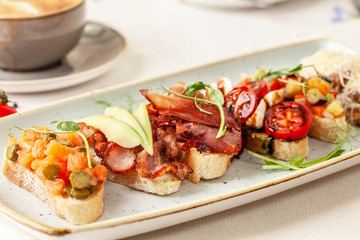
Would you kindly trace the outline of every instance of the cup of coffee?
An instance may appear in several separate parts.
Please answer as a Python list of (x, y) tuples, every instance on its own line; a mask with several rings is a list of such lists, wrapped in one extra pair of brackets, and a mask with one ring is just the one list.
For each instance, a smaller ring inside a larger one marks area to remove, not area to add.
[(77, 43), (81, 36), (85, 22), (85, 0), (0, 0), (0, 68), (16, 71), (28, 71), (42, 69), (58, 63)]

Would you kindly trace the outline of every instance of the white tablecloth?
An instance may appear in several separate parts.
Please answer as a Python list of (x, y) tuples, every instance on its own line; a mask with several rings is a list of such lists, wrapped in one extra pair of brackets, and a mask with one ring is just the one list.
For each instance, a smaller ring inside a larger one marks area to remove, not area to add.
[[(112, 26), (124, 35), (128, 44), (126, 51), (113, 70), (102, 76), (81, 85), (50, 92), (27, 94), (10, 94), (9, 98), (19, 103), (19, 111), (24, 111), (58, 100), (96, 89), (129, 81), (144, 79), (243, 54), (304, 39), (323, 37), (338, 40), (360, 49), (360, 21), (352, 18), (356, 11), (349, 0), (295, 0), (286, 2), (267, 9), (244, 9), (229, 5), (229, 1), (222, 7), (213, 7), (202, 4), (194, 4), (194, 0), (134, 0), (130, 1), (108, 0), (88, 0), (88, 18)], [(227, 211), (176, 226), (133, 237), (132, 239), (264, 239), (358, 239), (360, 235), (360, 165), (271, 197)], [(0, 216), (0, 234), (2, 239), (15, 239), (31, 237), (21, 233), (21, 229)], [(338, 16), (340, 8), (344, 21), (335, 23)]]

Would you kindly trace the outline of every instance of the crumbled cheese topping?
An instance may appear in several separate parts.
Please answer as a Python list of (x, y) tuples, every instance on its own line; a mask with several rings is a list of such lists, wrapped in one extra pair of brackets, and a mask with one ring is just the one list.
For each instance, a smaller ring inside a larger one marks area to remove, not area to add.
[[(354, 56), (345, 54), (343, 52), (337, 51), (321, 50), (310, 56), (305, 57), (300, 61), (304, 66), (309, 65), (314, 65), (318, 72), (323, 75), (328, 76), (331, 74), (336, 73), (339, 75), (340, 82), (343, 88), (343, 92), (339, 94), (337, 98), (344, 104), (345, 109), (351, 109), (351, 117), (355, 107), (358, 109), (360, 108), (360, 103), (356, 102), (350, 97), (356, 94), (360, 94), (360, 54)], [(314, 76), (316, 73), (313, 68), (303, 68), (300, 73), (303, 77), (308, 78)], [(348, 81), (345, 85), (345, 78)]]

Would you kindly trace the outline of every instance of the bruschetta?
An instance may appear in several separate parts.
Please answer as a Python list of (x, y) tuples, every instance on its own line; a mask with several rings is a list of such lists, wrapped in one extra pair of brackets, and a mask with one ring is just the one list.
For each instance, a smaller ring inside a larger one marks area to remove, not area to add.
[(81, 137), (76, 133), (64, 133), (58, 134), (45, 127), (34, 128), (21, 130), (19, 138), (11, 138), (7, 141), (4, 161), (3, 162), (3, 174), (12, 182), (34, 194), (50, 206), (58, 216), (63, 217), (73, 224), (84, 224), (93, 222), (101, 216), (104, 210), (104, 183), (106, 180), (106, 169), (102, 166), (97, 166), (93, 167), (90, 161), (93, 157), (88, 158), (85, 145)]

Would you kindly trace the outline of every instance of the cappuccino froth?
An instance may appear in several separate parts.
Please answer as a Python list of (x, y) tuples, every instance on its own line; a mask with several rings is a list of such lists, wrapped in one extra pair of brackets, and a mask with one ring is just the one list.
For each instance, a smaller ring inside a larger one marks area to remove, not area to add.
[(73, 7), (77, 5), (84, 0), (0, 0), (0, 18), (19, 18), (34, 17), (51, 14), (65, 10)]

